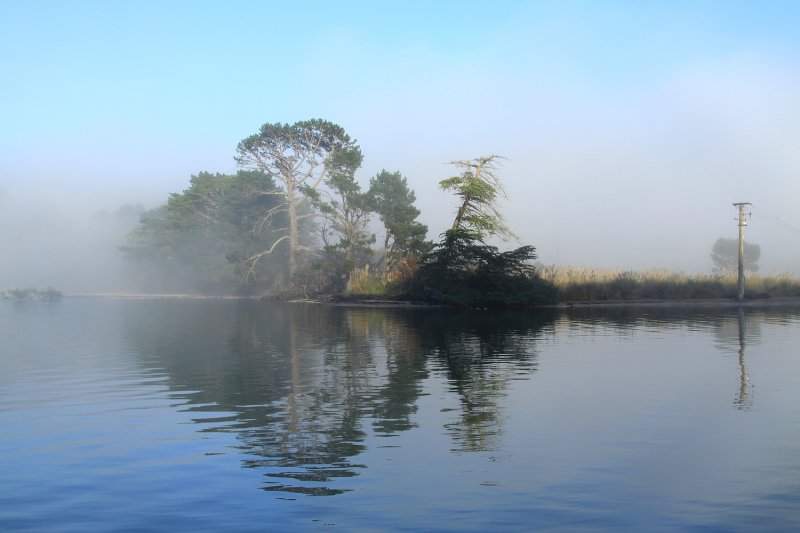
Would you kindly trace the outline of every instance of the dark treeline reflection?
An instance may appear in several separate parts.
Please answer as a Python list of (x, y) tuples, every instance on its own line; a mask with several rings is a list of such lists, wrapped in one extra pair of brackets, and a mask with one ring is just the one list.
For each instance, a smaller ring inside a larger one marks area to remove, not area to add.
[(503, 397), (511, 379), (516, 375), (528, 375), (536, 370), (535, 345), (537, 338), (551, 327), (557, 315), (555, 311), (540, 311), (536, 313), (494, 312), (467, 312), (459, 313), (443, 311), (417, 321), (417, 330), (422, 332), (421, 339), (424, 352), (432, 357), (434, 367), (445, 371), (451, 391), (458, 396), (460, 416), (458, 421), (448, 425), (447, 430), (453, 439), (456, 450), (471, 451), (494, 449), (501, 434), (502, 420), (498, 400)]
[(498, 403), (515, 375), (532, 373), (536, 368), (535, 343), (542, 330), (552, 326), (556, 313), (456, 313), (447, 311), (359, 308), (238, 301), (136, 301), (125, 307), (127, 329), (146, 367), (166, 374), (170, 388), (186, 399), (204, 431), (223, 431), (236, 433), (245, 466), (263, 469), (267, 480), (263, 489), (319, 495), (338, 494), (334, 478), (357, 475), (361, 467), (356, 461), (370, 435), (391, 436), (413, 428), (417, 402), (423, 391), (423, 381), (433, 375), (443, 376), (459, 410), (457, 420), (446, 427), (457, 450), (484, 450), (492, 448), (501, 434), (502, 418)]

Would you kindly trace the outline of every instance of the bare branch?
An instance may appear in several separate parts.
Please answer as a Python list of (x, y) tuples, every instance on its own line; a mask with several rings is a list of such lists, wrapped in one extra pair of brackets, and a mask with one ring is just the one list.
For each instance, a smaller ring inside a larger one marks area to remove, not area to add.
[(250, 266), (247, 274), (246, 279), (249, 279), (251, 274), (255, 279), (255, 269), (258, 263), (263, 257), (272, 253), (280, 242), (289, 239), (289, 235), (285, 235), (276, 240), (269, 249), (254, 255), (247, 259)]

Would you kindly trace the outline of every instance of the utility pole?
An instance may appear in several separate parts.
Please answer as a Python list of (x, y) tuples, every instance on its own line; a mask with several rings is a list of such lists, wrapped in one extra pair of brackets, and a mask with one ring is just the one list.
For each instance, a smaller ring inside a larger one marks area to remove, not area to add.
[(745, 216), (745, 206), (752, 205), (748, 202), (741, 202), (732, 204), (738, 208), (738, 300), (742, 302), (744, 295), (745, 278), (744, 271), (744, 229), (747, 224)]

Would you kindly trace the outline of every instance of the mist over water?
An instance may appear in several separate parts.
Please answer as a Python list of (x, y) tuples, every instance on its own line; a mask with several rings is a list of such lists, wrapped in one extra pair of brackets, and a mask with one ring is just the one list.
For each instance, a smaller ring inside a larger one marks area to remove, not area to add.
[(42, 288), (51, 287), (68, 294), (118, 292), (132, 288), (130, 270), (118, 248), (124, 244), (127, 235), (138, 223), (141, 206), (131, 205), (102, 207), (92, 206), (80, 198), (67, 198), (60, 202), (53, 199), (26, 200), (13, 198), (6, 194), (0, 196), (0, 255), (0, 290), (30, 287)]

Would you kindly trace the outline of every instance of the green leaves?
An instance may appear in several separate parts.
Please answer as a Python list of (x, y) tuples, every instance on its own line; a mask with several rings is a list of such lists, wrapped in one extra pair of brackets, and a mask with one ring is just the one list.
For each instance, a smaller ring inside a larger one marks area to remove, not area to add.
[(497, 206), (497, 200), (501, 197), (505, 197), (505, 193), (499, 180), (496, 175), (499, 160), (504, 158), (500, 156), (492, 155), (479, 157), (475, 159), (451, 162), (451, 164), (463, 170), (461, 174), (440, 181), (440, 186), (443, 190), (454, 192), (461, 200), (451, 229), (467, 232), (478, 240), (483, 241), (492, 236), (498, 236), (502, 238), (508, 238), (514, 235), (505, 224)]
[(398, 172), (391, 173), (383, 170), (371, 179), (368, 195), (371, 207), (379, 216), (385, 228), (384, 248), (386, 252), (386, 267), (390, 268), (399, 262), (403, 257), (420, 255), (428, 250), (429, 246), (425, 241), (428, 228), (415, 220), (421, 212), (413, 205), (416, 199), (414, 192), (408, 188), (406, 179)]
[(366, 262), (370, 252), (369, 246), (376, 238), (366, 230), (370, 212), (370, 203), (366, 194), (361, 192), (361, 187), (355, 179), (355, 173), (360, 166), (363, 158), (359, 150), (353, 149), (345, 149), (334, 154), (329, 160), (330, 175), (326, 182), (328, 189), (327, 193), (316, 198), (314, 204), (326, 217), (330, 224), (330, 228), (337, 238), (337, 242), (330, 247), (344, 251), (346, 261), (353, 265)]
[(434, 247), (433, 251), (425, 256), (414, 280), (414, 292), (416, 297), (440, 303), (453, 304), (469, 307), (528, 307), (557, 301), (558, 291), (552, 284), (540, 278), (531, 263), (536, 258), (534, 246), (524, 246), (504, 253), (484, 241), (491, 236), (509, 237), (513, 234), (505, 225), (495, 202), (505, 195), (496, 173), (499, 156), (492, 155), (451, 163), (462, 170), (462, 174), (442, 180), (439, 184), (443, 190), (453, 192), (461, 199), (452, 227), (443, 234), (441, 242)]
[[(289, 271), (295, 274), (299, 264), (298, 253), (306, 248), (300, 243), (301, 221), (310, 217), (302, 211), (311, 203), (321, 202), (318, 191), (327, 180), (335, 179), (340, 174), (344, 175), (360, 166), (362, 157), (358, 146), (340, 126), (321, 119), (312, 119), (291, 124), (267, 123), (261, 126), (259, 132), (242, 140), (237, 147), (236, 163), (242, 168), (257, 169), (271, 176), (282, 186), (286, 196), (286, 212), (288, 219)], [(255, 253), (251, 258), (253, 266), (266, 255), (272, 253), (272, 248)]]
[(540, 278), (531, 263), (536, 257), (534, 246), (524, 246), (511, 251), (501, 252), (496, 247), (484, 244), (469, 231), (456, 229), (447, 231), (444, 241), (436, 246), (433, 252), (426, 256), (416, 275), (415, 292), (417, 297), (442, 303), (459, 305), (467, 307), (526, 307), (557, 302), (558, 290), (550, 283)]

